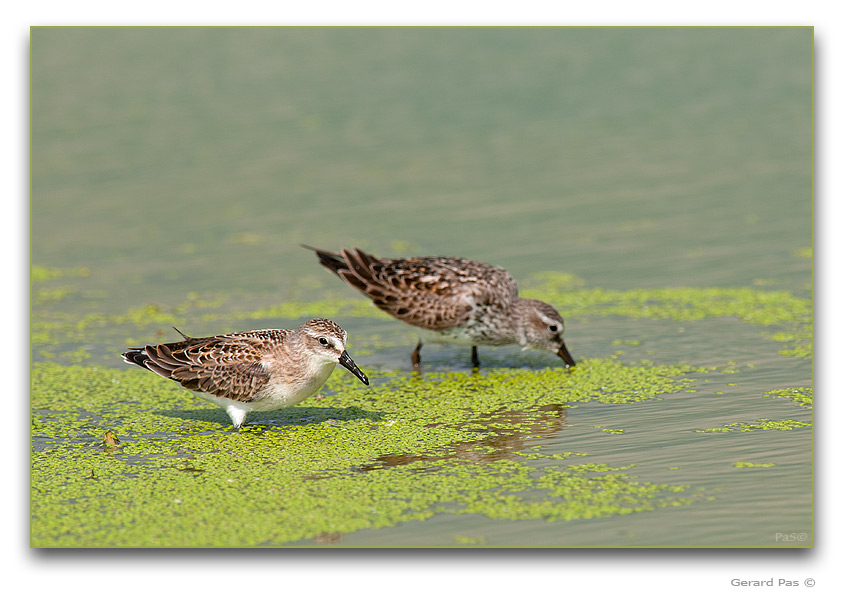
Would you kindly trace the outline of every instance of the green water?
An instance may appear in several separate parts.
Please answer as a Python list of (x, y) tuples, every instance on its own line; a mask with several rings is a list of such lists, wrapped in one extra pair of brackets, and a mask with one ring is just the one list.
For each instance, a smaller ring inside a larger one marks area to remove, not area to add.
[[(117, 379), (129, 373), (117, 355), (127, 346), (175, 338), (171, 324), (192, 335), (262, 327), (289, 327), (332, 306), (332, 317), (349, 332), (349, 349), (362, 369), (391, 374), (407, 372), (414, 331), (360, 307), (364, 300), (323, 270), (298, 242), (333, 249), (354, 244), (380, 255), (459, 255), (505, 266), (527, 291), (542, 291), (567, 319), (567, 345), (578, 360), (718, 368), (718, 372), (687, 372), (695, 392), (676, 391), (639, 403), (584, 402), (538, 435), (518, 433), (508, 446), (550, 456), (576, 451), (588, 454), (585, 462), (620, 468), (649, 484), (680, 486), (703, 495), (692, 503), (621, 515), (554, 521), (439, 512), (425, 518), (337, 531), (274, 544), (363, 546), (804, 546), (812, 544), (812, 428), (698, 432), (767, 419), (812, 423), (812, 408), (762, 395), (774, 390), (811, 387), (812, 211), (812, 31), (804, 28), (665, 29), (358, 29), (49, 28), (32, 31), (31, 227), (33, 362), (95, 367)], [(553, 356), (504, 347), (479, 349), (484, 369), (540, 370), (560, 365)], [(179, 397), (201, 421), (224, 430), (225, 415), (160, 381), (149, 387), (168, 393), (150, 419), (177, 414)], [(429, 372), (469, 372), (469, 350), (426, 345), (422, 360)], [(184, 437), (170, 421), (144, 435), (176, 450)], [(96, 424), (59, 433), (63, 439), (99, 442), (106, 427)], [(46, 411), (61, 394), (33, 383), (34, 407)], [(35, 519), (32, 542), (47, 547), (57, 536)], [(258, 417), (274, 431), (294, 417), (282, 411)], [(391, 451), (388, 442), (371, 454), (418, 457), (423, 451)], [(781, 543), (775, 534), (805, 533), (806, 541)], [(35, 457), (43, 451), (43, 436), (33, 431)], [(278, 305), (300, 303), (282, 318)], [(735, 467), (737, 461), (776, 466)]]

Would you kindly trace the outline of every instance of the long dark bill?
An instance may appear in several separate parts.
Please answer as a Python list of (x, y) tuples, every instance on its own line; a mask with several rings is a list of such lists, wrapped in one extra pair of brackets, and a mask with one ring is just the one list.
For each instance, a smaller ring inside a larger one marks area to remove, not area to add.
[(566, 368), (568, 368), (576, 366), (575, 361), (569, 352), (564, 342), (560, 348), (557, 352), (557, 355), (562, 358), (566, 365)]
[(339, 359), (339, 364), (346, 368), (366, 385), (369, 385), (369, 381), (367, 377), (357, 366), (353, 360), (344, 349)]

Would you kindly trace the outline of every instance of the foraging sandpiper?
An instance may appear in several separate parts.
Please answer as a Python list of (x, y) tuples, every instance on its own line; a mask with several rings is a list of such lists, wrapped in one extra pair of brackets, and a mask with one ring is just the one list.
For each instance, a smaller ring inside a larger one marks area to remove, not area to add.
[[(426, 331), (428, 340), (472, 346), (472, 366), (479, 367), (477, 346), (515, 344), (531, 349), (550, 351), (562, 358), (567, 369), (576, 364), (563, 341), (564, 320), (551, 305), (539, 300), (518, 298), (518, 287), (512, 276), (504, 269), (464, 258), (454, 257), (427, 257), (380, 259), (357, 248), (347, 249), (334, 253), (303, 245), (316, 253), (322, 266), (336, 274), (348, 284), (371, 299), (378, 308), (401, 321)], [(423, 336), (410, 356), (413, 367), (419, 369)]]
[(192, 338), (181, 333), (184, 341), (134, 348), (122, 354), (124, 360), (150, 370), (163, 377), (176, 381), (199, 396), (225, 409), (236, 429), (240, 428), (250, 411), (270, 411), (295, 405), (317, 392), (326, 381), (338, 362), (368, 386), (368, 378), (356, 365), (345, 349), (346, 332), (329, 319), (312, 319), (296, 329), (269, 329), (233, 333), (201, 338)]

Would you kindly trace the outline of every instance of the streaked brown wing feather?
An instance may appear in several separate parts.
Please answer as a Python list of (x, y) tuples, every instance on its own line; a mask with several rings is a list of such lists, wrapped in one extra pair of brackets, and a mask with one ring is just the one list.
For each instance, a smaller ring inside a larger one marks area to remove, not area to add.
[(372, 299), (377, 308), (411, 325), (432, 330), (446, 329), (468, 321), (476, 307), (487, 305), (496, 306), (508, 302), (517, 295), (517, 284), (505, 270), (463, 258), (433, 257), (398, 259), (379, 259), (358, 249), (343, 249), (340, 255), (346, 263), (346, 268), (337, 267), (332, 269), (349, 284)]
[(161, 376), (176, 381), (189, 390), (205, 392), (238, 401), (251, 401), (258, 391), (268, 383), (270, 376), (261, 363), (266, 349), (265, 336), (257, 333), (241, 333), (204, 338), (192, 338), (183, 342), (147, 346), (139, 349), (134, 349), (123, 355), (126, 360), (147, 368)]

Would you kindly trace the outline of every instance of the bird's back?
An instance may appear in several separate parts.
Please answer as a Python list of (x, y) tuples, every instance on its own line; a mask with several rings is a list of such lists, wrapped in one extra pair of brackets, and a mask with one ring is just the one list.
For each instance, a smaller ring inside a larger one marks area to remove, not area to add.
[(133, 348), (122, 354), (124, 360), (145, 368), (163, 377), (176, 381), (189, 390), (208, 393), (238, 401), (250, 401), (270, 380), (270, 374), (262, 363), (266, 355), (271, 354), (283, 344), (290, 330), (257, 330), (199, 338), (185, 337), (183, 341)]
[(335, 253), (310, 248), (316, 252), (322, 265), (336, 274), (350, 285), (370, 298), (379, 309), (411, 325), (431, 330), (441, 330), (465, 324), (479, 307), (505, 308), (517, 297), (517, 286), (511, 275), (504, 269), (465, 258), (451, 257), (377, 258), (356, 248)]

